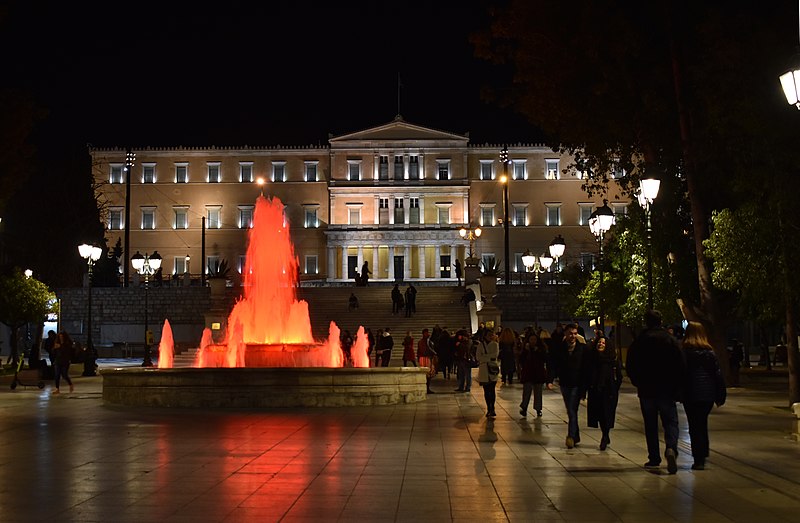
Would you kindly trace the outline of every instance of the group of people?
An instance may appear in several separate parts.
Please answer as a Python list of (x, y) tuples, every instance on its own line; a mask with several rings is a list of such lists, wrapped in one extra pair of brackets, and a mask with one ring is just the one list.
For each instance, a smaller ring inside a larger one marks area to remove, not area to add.
[(406, 292), (401, 291), (397, 282), (393, 287), (391, 293), (392, 309), (392, 313), (395, 314), (405, 311), (405, 317), (411, 317), (416, 311), (416, 299), (417, 289), (413, 284), (409, 282), (405, 291)]
[(75, 355), (75, 345), (69, 335), (63, 331), (57, 334), (54, 331), (50, 330), (43, 343), (43, 347), (49, 358), (54, 371), (54, 386), (53, 394), (59, 394), (61, 381), (62, 377), (69, 386), (69, 391), (74, 393), (74, 386), (69, 374), (69, 369), (71, 362)]

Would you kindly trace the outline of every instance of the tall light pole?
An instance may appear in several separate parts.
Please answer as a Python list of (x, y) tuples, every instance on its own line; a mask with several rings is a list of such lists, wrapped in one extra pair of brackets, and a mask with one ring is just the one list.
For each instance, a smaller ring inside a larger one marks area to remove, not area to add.
[(599, 262), (600, 274), (599, 297), (599, 320), (601, 331), (605, 334), (603, 283), (604, 276), (603, 253), (603, 246), (604, 236), (615, 222), (615, 217), (613, 212), (607, 204), (607, 200), (603, 200), (603, 206), (598, 208), (590, 215), (589, 222), (589, 226), (591, 231), (595, 236), (599, 243)]
[(645, 213), (646, 222), (647, 260), (647, 278), (648, 300), (647, 304), (648, 310), (654, 309), (653, 296), (652, 254), (652, 238), (651, 207), (658, 194), (661, 181), (651, 176), (640, 180), (640, 188), (638, 198), (639, 203)]
[(463, 238), (469, 240), (469, 255), (465, 261), (465, 265), (470, 266), (478, 266), (478, 260), (475, 256), (474, 249), (474, 242), (481, 236), (482, 232), (481, 227), (471, 228), (466, 228), (462, 227), (459, 231), (459, 235)]
[(144, 256), (137, 251), (131, 258), (131, 264), (137, 272), (145, 277), (145, 297), (144, 320), (144, 357), (142, 367), (152, 367), (153, 363), (151, 359), (150, 350), (150, 344), (148, 322), (148, 304), (149, 282), (149, 277), (157, 271), (161, 266), (162, 258), (155, 250), (152, 255), (145, 254)]
[(503, 165), (503, 174), (500, 179), (503, 186), (503, 216), (504, 238), (504, 262), (505, 282), (506, 286), (510, 284), (510, 270), (509, 247), (509, 220), (508, 187), (509, 183), (508, 172), (508, 150), (505, 144), (500, 153), (500, 160)]
[[(136, 156), (129, 148), (126, 153), (125, 166), (125, 182), (126, 186), (125, 195), (125, 212), (124, 235), (124, 247), (123, 260), (130, 256), (130, 217), (131, 195), (131, 180), (133, 163)], [(123, 287), (127, 288), (129, 285), (129, 268), (127, 263), (123, 263)]]
[(556, 325), (558, 325), (560, 318), (559, 274), (560, 268), (560, 259), (564, 254), (566, 245), (563, 237), (559, 234), (550, 244), (548, 248), (550, 255), (553, 258), (555, 266), (556, 306)]
[(78, 247), (79, 255), (87, 261), (88, 275), (88, 309), (86, 351), (84, 362), (83, 376), (96, 376), (96, 365), (97, 353), (93, 345), (92, 330), (92, 296), (93, 274), (93, 267), (102, 254), (102, 248), (87, 244), (83, 244)]
[[(790, 68), (779, 77), (780, 82), (788, 103), (795, 106), (800, 110), (800, 63), (795, 62)], [(798, 2), (799, 17), (800, 15), (800, 2)], [(800, 37), (800, 27), (798, 36)], [(797, 60), (797, 55), (794, 59)]]

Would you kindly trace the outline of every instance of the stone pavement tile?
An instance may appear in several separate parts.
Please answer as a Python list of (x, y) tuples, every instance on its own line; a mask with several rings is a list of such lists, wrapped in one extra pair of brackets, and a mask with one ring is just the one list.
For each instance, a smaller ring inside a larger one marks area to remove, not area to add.
[(507, 516), (504, 510), (500, 509), (484, 509), (480, 510), (471, 510), (467, 511), (463, 510), (454, 510), (451, 512), (452, 516), (452, 521), (455, 523), (474, 523), (480, 521), (480, 522), (495, 523), (507, 522), (508, 520)]

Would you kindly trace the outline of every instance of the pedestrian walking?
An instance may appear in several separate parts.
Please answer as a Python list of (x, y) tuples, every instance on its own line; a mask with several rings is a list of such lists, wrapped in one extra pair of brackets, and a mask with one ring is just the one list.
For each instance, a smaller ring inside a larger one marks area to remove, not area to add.
[(498, 341), (502, 383), (510, 385), (513, 383), (513, 377), (516, 371), (516, 353), (517, 336), (511, 328), (505, 326), (501, 332)]
[[(552, 375), (550, 381), (558, 380), (559, 388), (561, 392), (568, 418), (568, 433), (565, 441), (567, 448), (574, 448), (580, 441), (580, 436), (578, 418), (578, 410), (581, 398), (585, 396), (588, 379), (587, 373), (586, 345), (577, 341), (578, 332), (577, 325), (569, 324), (563, 330), (563, 339), (557, 344), (551, 359)], [(550, 382), (548, 388), (553, 387)]]
[(648, 461), (644, 464), (645, 468), (659, 468), (661, 461), (659, 441), (658, 421), (660, 416), (666, 448), (665, 455), (670, 475), (677, 472), (678, 417), (676, 403), (680, 396), (682, 383), (685, 373), (685, 364), (677, 340), (662, 327), (662, 317), (659, 311), (649, 310), (645, 315), (645, 330), (640, 333), (629, 348), (626, 363), (627, 372), (632, 384), (636, 386), (643, 418), (648, 452)]
[(710, 445), (708, 430), (708, 418), (715, 402), (718, 407), (724, 405), (726, 398), (726, 389), (719, 363), (702, 324), (690, 320), (687, 326), (682, 346), (686, 362), (686, 378), (683, 404), (687, 419), (691, 443), (691, 450), (694, 462), (691, 468), (695, 470), (703, 470), (709, 454)]
[(499, 353), (499, 346), (496, 340), (496, 336), (492, 329), (485, 329), (484, 336), (479, 345), (476, 356), (479, 363), (477, 379), (484, 391), (484, 397), (487, 409), (486, 417), (491, 418), (496, 418), (495, 406), (497, 381), (500, 370), (498, 361)]
[(417, 365), (415, 354), (414, 340), (411, 334), (411, 331), (407, 331), (406, 335), (403, 340), (403, 366), (405, 367), (412, 366), (416, 367)]
[(422, 331), (422, 337), (418, 343), (417, 352), (417, 357), (420, 366), (429, 368), (426, 378), (426, 385), (427, 393), (430, 394), (434, 393), (430, 387), (431, 380), (437, 374), (436, 365), (436, 353), (433, 346), (429, 332), (429, 329), (425, 328)]
[(520, 406), (520, 416), (526, 417), (532, 393), (533, 395), (533, 406), (538, 418), (542, 418), (543, 399), (542, 395), (543, 385), (548, 382), (548, 373), (547, 368), (548, 350), (542, 339), (535, 333), (531, 332), (526, 340), (520, 353), (520, 374), (519, 378), (523, 386), (522, 400)]
[(588, 426), (601, 429), (602, 433), (599, 449), (603, 452), (610, 443), (610, 430), (614, 427), (620, 389), (623, 376), (613, 343), (608, 342), (603, 335), (599, 334), (594, 339), (588, 354), (589, 379), (587, 395), (587, 418)]
[(388, 367), (391, 359), (391, 356), (394, 343), (389, 329), (387, 326), (384, 330), (381, 336), (377, 342), (378, 344), (378, 350), (381, 360), (380, 367)]
[(70, 337), (66, 332), (62, 331), (57, 336), (53, 346), (53, 351), (56, 360), (54, 377), (55, 383), (55, 389), (52, 394), (60, 394), (60, 381), (62, 377), (69, 385), (69, 391), (74, 393), (74, 386), (69, 374), (69, 367), (74, 354), (75, 349), (74, 344)]

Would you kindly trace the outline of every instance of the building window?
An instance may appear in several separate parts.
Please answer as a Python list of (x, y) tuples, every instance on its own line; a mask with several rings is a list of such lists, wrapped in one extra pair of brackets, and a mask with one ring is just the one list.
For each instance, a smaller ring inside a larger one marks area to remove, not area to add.
[(419, 156), (409, 156), (409, 179), (414, 180), (419, 180)]
[(241, 229), (252, 228), (253, 224), (253, 220), (254, 206), (249, 205), (245, 206), (238, 206), (239, 214), (239, 220), (238, 227)]
[(620, 179), (626, 176), (627, 172), (620, 166), (618, 161), (615, 161), (612, 166), (611, 173), (611, 177), (614, 179)]
[(246, 270), (246, 255), (238, 255), (237, 268), (237, 272), (238, 270), (239, 274), (244, 274)]
[(155, 213), (156, 209), (153, 207), (143, 207), (141, 210), (142, 214), (141, 227), (144, 230), (151, 230), (155, 229)]
[(611, 207), (617, 219), (621, 218), (627, 215), (628, 211), (628, 203), (611, 203)]
[(595, 265), (594, 260), (594, 254), (590, 253), (582, 252), (579, 257), (579, 261), (580, 265), (583, 270), (589, 270), (594, 269)]
[(348, 225), (359, 225), (361, 222), (361, 208), (354, 208), (352, 207), (348, 209)]
[(110, 230), (122, 230), (124, 227), (123, 217), (123, 213), (124, 209), (120, 207), (113, 207), (109, 209), (109, 221), (108, 225)]
[(272, 162), (272, 182), (286, 182), (286, 167), (284, 161), (277, 162)]
[(388, 209), (389, 207), (389, 199), (387, 198), (379, 198), (379, 208), (384, 209)]
[(394, 198), (394, 224), (404, 224), (405, 222), (404, 206), (404, 202), (402, 198)]
[(399, 155), (400, 156), (394, 156), (394, 180), (400, 180), (404, 179), (405, 174), (404, 169), (404, 165), (403, 156)]
[(493, 179), (493, 160), (480, 160), (480, 180), (488, 181)]
[(173, 207), (175, 217), (174, 226), (175, 229), (188, 229), (188, 207), (182, 206), (180, 207)]
[(419, 224), (420, 222), (419, 197), (409, 197), (409, 223), (414, 224)]
[(395, 198), (394, 201), (394, 208), (397, 209), (403, 209), (404, 207), (404, 203), (402, 198)]
[(415, 208), (419, 209), (419, 198), (417, 197), (410, 197), (409, 200), (409, 207), (413, 209)]
[(379, 157), (378, 176), (378, 180), (388, 180), (388, 174), (389, 170), (388, 166), (389, 160), (388, 156), (382, 155)]
[(495, 211), (494, 204), (489, 205), (481, 204), (481, 216), (480, 221), (482, 227), (489, 227), (495, 225), (495, 220), (494, 213)]
[[(361, 181), (361, 160), (348, 160), (348, 181)], [(388, 170), (387, 175), (388, 177)]]
[(209, 229), (219, 229), (221, 226), (220, 219), (220, 215), (221, 207), (218, 206), (214, 207), (207, 207), (207, 222), (206, 227)]
[(239, 182), (251, 183), (254, 181), (253, 174), (253, 162), (239, 162)]
[(124, 183), (123, 174), (123, 164), (110, 164), (110, 172), (109, 181), (111, 184), (118, 183)]
[(142, 183), (155, 183), (156, 177), (155, 168), (156, 170), (156, 164), (152, 163), (142, 164)]
[(175, 163), (175, 183), (188, 183), (188, 163)]
[(589, 226), (589, 219), (593, 211), (593, 203), (579, 203), (579, 225), (584, 226)]
[(304, 228), (319, 228), (318, 213), (318, 206), (314, 205), (315, 206), (304, 206), (305, 213)]
[(304, 161), (305, 177), (306, 182), (314, 182), (318, 181), (317, 171), (318, 169), (318, 161)]
[(184, 256), (174, 256), (173, 275), (178, 275), (183, 274), (187, 272), (186, 257)]
[(210, 162), (206, 165), (208, 170), (207, 181), (210, 183), (218, 183), (221, 181), (221, 177), (220, 162)]
[(441, 225), (450, 225), (450, 205), (447, 206), (438, 206), (438, 223)]
[(545, 159), (545, 178), (549, 180), (556, 180), (560, 179), (559, 160), (557, 159)]
[(315, 255), (305, 255), (305, 274), (310, 275), (314, 275), (318, 274), (318, 257)]
[(527, 205), (515, 204), (514, 203), (513, 207), (513, 213), (512, 224), (515, 226), (528, 226), (527, 213)]
[(514, 253), (514, 261), (513, 272), (525, 272), (527, 271), (522, 260), (523, 253)]
[(551, 226), (561, 226), (561, 203), (554, 203), (552, 204), (545, 204), (546, 208), (547, 216), (546, 225)]
[(450, 159), (447, 160), (437, 160), (437, 172), (438, 180), (450, 180)]
[(512, 160), (512, 165), (513, 169), (512, 178), (514, 180), (523, 180), (527, 179), (526, 160)]
[(217, 255), (209, 255), (206, 259), (206, 268), (205, 270), (206, 274), (215, 273), (218, 271), (220, 264), (220, 257)]

